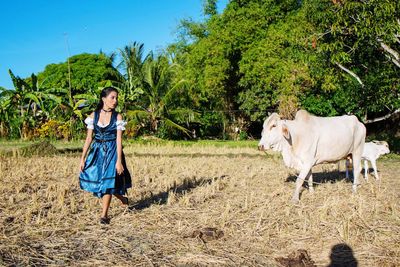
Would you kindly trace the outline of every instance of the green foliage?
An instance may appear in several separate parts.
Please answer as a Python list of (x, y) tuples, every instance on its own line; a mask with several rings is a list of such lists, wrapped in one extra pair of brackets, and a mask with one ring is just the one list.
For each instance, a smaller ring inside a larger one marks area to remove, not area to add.
[[(50, 90), (41, 87), (35, 74), (32, 74), (28, 82), (16, 75), (9, 69), (9, 73), (14, 85), (15, 89), (7, 89), (3, 88), (0, 92), (0, 106), (1, 110), (0, 125), (1, 135), (3, 138), (4, 134), (9, 134), (14, 137), (18, 135), (21, 138), (31, 138), (33, 133), (33, 128), (42, 120), (48, 117), (50, 109), (61, 102), (60, 98), (53, 94)], [(8, 125), (4, 124), (8, 121)]]
[(224, 123), (224, 114), (221, 112), (210, 112), (204, 111), (201, 116), (199, 122), (200, 124), (197, 130), (197, 135), (202, 138), (219, 137), (223, 131)]
[(175, 63), (170, 63), (166, 55), (160, 55), (156, 57), (148, 55), (145, 60), (136, 70), (137, 71), (135, 89), (140, 88), (141, 93), (137, 98), (133, 106), (127, 112), (127, 116), (135, 122), (136, 128), (142, 126), (148, 126), (151, 133), (158, 133), (160, 124), (162, 125), (160, 136), (166, 137), (171, 132), (171, 137), (176, 136), (175, 131), (183, 133), (189, 136), (189, 130), (180, 124), (184, 119), (187, 123), (194, 121), (195, 113), (191, 108), (187, 107), (183, 108), (177, 100), (185, 98), (186, 93), (185, 89), (186, 81), (177, 79), (175, 72), (180, 66)]
[[(43, 72), (23, 80), (9, 71), (16, 90), (0, 89), (0, 136), (10, 136), (29, 137), (34, 129), (45, 128), (52, 120), (68, 125), (69, 138), (83, 131), (82, 119), (94, 108), (98, 100), (99, 90), (106, 85), (118, 87), (120, 110), (128, 119), (127, 134), (131, 137), (143, 134), (152, 134), (162, 138), (177, 139), (187, 138), (195, 132), (197, 137), (246, 138), (254, 133), (246, 131), (261, 123), (270, 111), (279, 111), (285, 118), (292, 118), (297, 108), (304, 108), (317, 115), (326, 116), (353, 114), (364, 120), (386, 115), (400, 108), (400, 52), (400, 1), (380, 0), (363, 1), (353, 0), (332, 0), (310, 1), (286, 0), (282, 1), (268, 0), (230, 0), (222, 14), (217, 13), (216, 0), (203, 0), (204, 21), (195, 22), (190, 18), (182, 20), (179, 30), (179, 40), (156, 56), (151, 52), (145, 55), (143, 44), (134, 42), (108, 56), (103, 53), (75, 55), (66, 62), (48, 65)], [(115, 64), (117, 54), (122, 61)]]
[(307, 110), (313, 114), (320, 116), (333, 116), (338, 115), (334, 107), (334, 103), (333, 102), (330, 98), (323, 95), (316, 95), (312, 94), (308, 96), (302, 101), (302, 106)]
[(247, 132), (243, 131), (239, 133), (239, 135), (238, 140), (243, 141), (243, 140), (247, 140), (248, 139), (248, 135)]
[(95, 108), (101, 88), (108, 84), (111, 80), (115, 80), (118, 73), (112, 65), (113, 61), (113, 55), (108, 56), (103, 53), (95, 54), (88, 54), (84, 53), (70, 57), (67, 62), (56, 64), (51, 64), (47, 65), (44, 71), (39, 73), (37, 80), (54, 95), (58, 97), (58, 101), (57, 105), (45, 106), (49, 107), (48, 115), (41, 120), (45, 122), (50, 119), (68, 121), (70, 137), (74, 137), (79, 135), (79, 129), (82, 127), (78, 126), (77, 120), (81, 120)]
[(145, 61), (153, 55), (151, 53), (145, 56), (144, 55), (144, 45), (140, 43), (134, 42), (133, 44), (125, 46), (124, 48), (119, 50), (119, 54), (121, 58), (121, 60), (117, 67), (120, 72), (113, 81), (113, 85), (119, 89), (119, 101), (123, 111), (126, 112), (130, 106), (135, 105), (135, 102), (143, 92), (143, 82), (144, 78), (143, 69)]
[(204, 6), (204, 14), (210, 16), (216, 15), (217, 13), (217, 6), (216, 4), (217, 0), (203, 0)]
[[(286, 1), (277, 3), (273, 1), (231, 1), (223, 14), (214, 16), (207, 22), (207, 34), (193, 36), (194, 42), (188, 46), (186, 60), (184, 64), (187, 74), (188, 80), (195, 85), (204, 100), (210, 103), (211, 109), (223, 110), (228, 121), (235, 121), (235, 115), (241, 115), (230, 111), (239, 109), (253, 121), (264, 119), (267, 110), (277, 108), (282, 100), (281, 95), (289, 95), (296, 96), (313, 84), (307, 66), (311, 55), (307, 55), (308, 37), (312, 28), (306, 21), (302, 13), (296, 13), (299, 8), (298, 1)], [(194, 27), (191, 23), (188, 32)]]
[[(398, 48), (398, 43), (394, 37), (399, 35), (399, 24), (396, 20), (399, 16), (399, 4), (392, 1), (326, 1), (260, 1), (230, 1), (224, 12), (219, 15), (214, 13), (204, 22), (183, 23), (181, 28), (186, 29), (180, 48), (179, 58), (185, 70), (184, 76), (196, 90), (194, 95), (200, 95), (199, 102), (204, 104), (198, 109), (207, 112), (223, 111), (223, 117), (219, 122), (224, 125), (221, 130), (226, 130), (225, 123), (233, 123), (236, 116), (246, 116), (252, 121), (259, 122), (265, 118), (267, 111), (278, 110), (288, 117), (292, 116), (297, 108), (302, 107), (318, 115), (327, 116), (353, 113), (362, 118), (381, 115), (399, 107), (399, 91), (398, 68), (389, 60), (394, 58), (383, 50), (380, 39), (393, 48)], [(338, 67), (337, 63), (344, 64), (363, 80), (364, 85), (360, 86), (354, 78)], [(208, 121), (202, 114), (201, 120)], [(212, 2), (205, 1), (205, 7)], [(235, 110), (240, 110), (243, 114), (238, 114)], [(201, 128), (207, 127), (205, 122)]]
[(44, 71), (38, 74), (38, 80), (47, 88), (69, 88), (69, 77), (68, 64), (70, 64), (71, 74), (71, 79), (72, 95), (85, 93), (90, 89), (96, 89), (105, 85), (106, 81), (115, 79), (115, 70), (112, 64), (112, 60), (104, 54), (89, 54), (85, 53), (70, 57), (69, 61), (56, 64), (50, 64), (46, 66)]
[[(333, 67), (337, 80), (344, 93), (356, 103), (353, 109), (348, 111), (364, 118), (377, 116), (388, 113), (400, 107), (399, 102), (400, 87), (398, 78), (400, 70), (400, 64), (394, 55), (400, 51), (400, 46), (398, 40), (398, 35), (400, 31), (400, 24), (398, 20), (400, 16), (400, 2), (387, 0), (358, 1), (354, 0), (344, 1), (329, 1), (305, 1), (304, 5), (308, 20), (317, 30), (316, 36), (318, 52), (324, 60), (325, 68)], [(358, 77), (361, 83), (352, 75), (340, 68), (338, 64), (341, 64)]]
[[(241, 62), (240, 69), (243, 74), (239, 83), (244, 87), (249, 89), (242, 91), (239, 95), (239, 101), (242, 103), (240, 107), (248, 114), (253, 121), (260, 120), (265, 118), (266, 110), (274, 109), (287, 110), (295, 110), (298, 97), (313, 86), (315, 82), (311, 76), (309, 68), (309, 63), (315, 61), (315, 56), (309, 48), (308, 39), (312, 27), (304, 22), (304, 15), (300, 12), (294, 12), (286, 16), (284, 20), (269, 26), (262, 40), (253, 44), (249, 50), (244, 54)], [(286, 106), (289, 102), (295, 105), (290, 107)]]

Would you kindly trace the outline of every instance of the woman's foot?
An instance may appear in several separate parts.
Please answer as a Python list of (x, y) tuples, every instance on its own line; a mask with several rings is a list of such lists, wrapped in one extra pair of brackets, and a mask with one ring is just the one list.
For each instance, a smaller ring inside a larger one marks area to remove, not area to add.
[(110, 218), (106, 217), (101, 217), (100, 220), (100, 224), (109, 224), (110, 222)]
[(123, 199), (121, 201), (123, 205), (129, 206), (129, 201), (128, 197), (123, 197)]
[(113, 195), (120, 200), (123, 205), (128, 206), (129, 206), (129, 201), (128, 197), (118, 194)]

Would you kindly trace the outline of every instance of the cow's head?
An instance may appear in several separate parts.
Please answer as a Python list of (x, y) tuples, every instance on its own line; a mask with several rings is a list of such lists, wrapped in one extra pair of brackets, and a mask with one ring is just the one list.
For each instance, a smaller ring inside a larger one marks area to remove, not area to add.
[(382, 155), (390, 153), (389, 146), (387, 142), (383, 141), (379, 148), (380, 152), (381, 156)]
[(372, 142), (377, 145), (378, 151), (380, 156), (381, 155), (382, 155), (390, 153), (389, 146), (389, 144), (385, 141), (381, 141), (373, 140)]
[(263, 128), (261, 135), (261, 139), (258, 146), (259, 150), (272, 149), (275, 151), (282, 151), (282, 142), (285, 142), (285, 139), (290, 140), (290, 134), (288, 129), (285, 123), (281, 120), (279, 115), (277, 113), (273, 113), (264, 121)]

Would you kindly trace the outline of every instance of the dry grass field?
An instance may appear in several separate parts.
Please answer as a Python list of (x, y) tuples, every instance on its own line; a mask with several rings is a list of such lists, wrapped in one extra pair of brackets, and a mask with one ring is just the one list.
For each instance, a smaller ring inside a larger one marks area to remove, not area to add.
[(306, 189), (302, 192), (299, 205), (293, 205), (290, 201), (294, 186), (294, 171), (284, 167), (282, 159), (276, 154), (265, 154), (253, 148), (236, 148), (205, 146), (190, 147), (167, 145), (129, 145), (124, 148), (129, 169), (133, 177), (134, 186), (128, 193), (131, 203), (130, 208), (125, 208), (114, 198), (110, 209), (111, 225), (99, 225), (100, 201), (90, 194), (79, 189), (78, 178), (79, 153), (41, 157), (0, 157), (0, 265), (11, 266), (66, 266), (103, 266), (107, 265), (126, 266), (281, 266), (276, 258), (284, 258), (300, 249), (305, 249), (316, 266), (326, 266), (339, 261), (347, 261), (351, 266), (400, 266), (400, 159), (386, 157), (377, 162), (382, 180), (378, 183), (371, 174), (369, 183), (362, 179), (358, 194), (352, 194), (350, 182), (344, 178), (343, 167), (340, 174), (335, 164), (314, 167), (315, 193), (311, 195)]

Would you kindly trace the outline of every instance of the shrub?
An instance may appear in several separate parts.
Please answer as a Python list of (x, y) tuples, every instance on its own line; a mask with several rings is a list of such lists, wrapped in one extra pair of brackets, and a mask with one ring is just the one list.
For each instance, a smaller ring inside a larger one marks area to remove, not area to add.
[(43, 138), (58, 139), (64, 139), (69, 140), (71, 136), (71, 132), (69, 122), (63, 122), (55, 120), (49, 120), (41, 125), (40, 127), (35, 129), (35, 137)]

